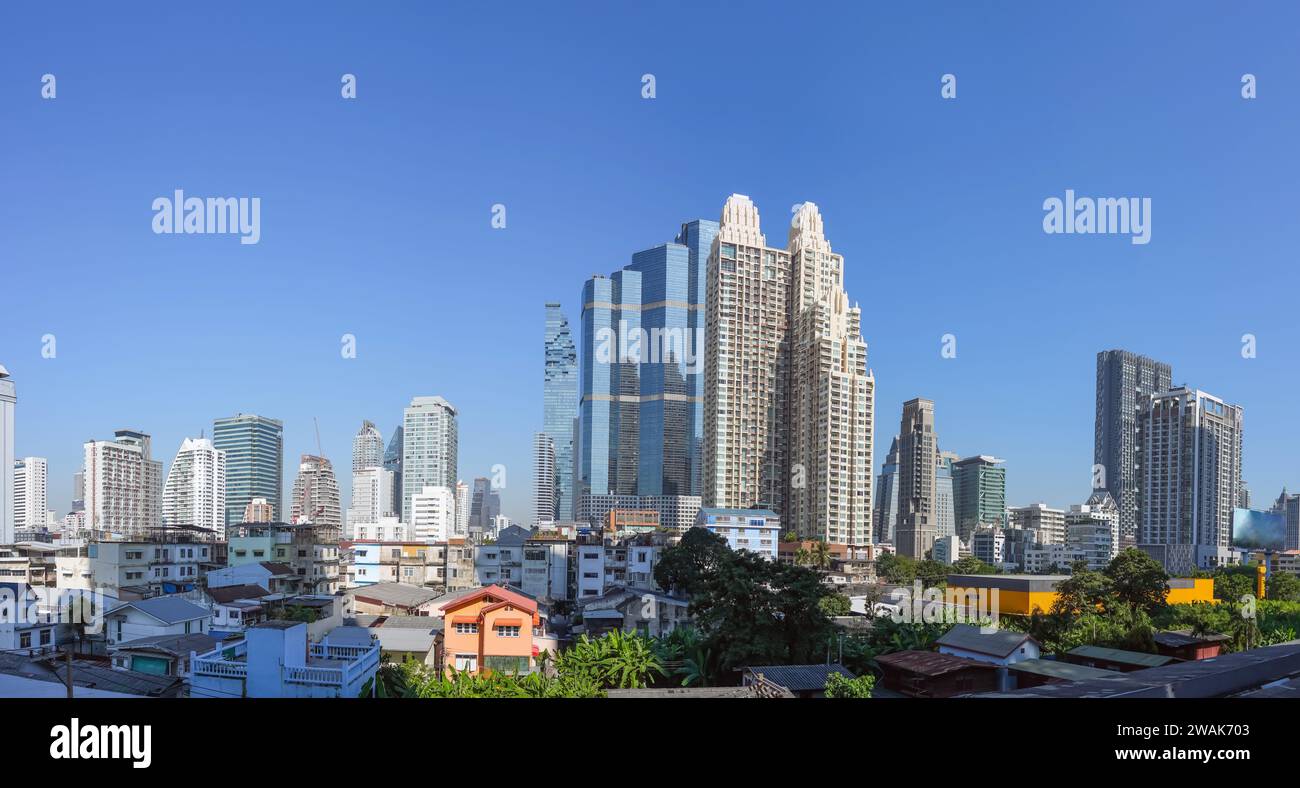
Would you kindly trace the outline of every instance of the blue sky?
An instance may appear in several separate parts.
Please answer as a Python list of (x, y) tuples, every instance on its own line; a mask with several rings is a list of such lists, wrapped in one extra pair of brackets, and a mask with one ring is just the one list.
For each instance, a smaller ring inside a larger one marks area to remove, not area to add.
[[(671, 239), (682, 220), (717, 217), (728, 193), (750, 194), (762, 212), (770, 245), (783, 246), (792, 204), (818, 202), (834, 249), (846, 256), (848, 294), (859, 303), (877, 385), (878, 469), (906, 398), (932, 397), (942, 449), (1006, 457), (1010, 503), (1080, 503), (1091, 480), (1095, 352), (1119, 346), (1170, 362), (1176, 379), (1245, 406), (1245, 474), (1258, 504), (1299, 483), (1295, 306), (1300, 60), (1293, 37), (1300, 13), (1281, 4), (873, 4), (652, 3), (428, 4), (9, 5), (0, 12), (0, 355), (18, 385), (17, 452), (50, 458), (53, 509), (66, 512), (83, 442), (128, 425), (153, 434), (156, 453), (169, 463), (181, 440), (240, 410), (285, 420), (288, 484), (300, 453), (315, 451), (313, 416), (347, 493), (352, 434), (369, 417), (389, 436), (412, 395), (443, 395), (460, 409), (460, 475), (466, 480), (506, 465), (505, 514), (529, 518), (531, 436), (541, 425), (543, 302), (559, 299), (576, 325), (582, 281), (625, 265), (633, 252)], [(153, 235), (151, 202), (180, 187), (193, 196), (260, 196), (261, 243), (242, 246), (234, 236)], [(1121, 236), (1044, 235), (1042, 200), (1065, 193), (1152, 198), (1152, 242), (1138, 247)], [(357, 75), (358, 99), (340, 98), (341, 74)], [(940, 77), (956, 74), (958, 98), (940, 99)], [(1258, 99), (1241, 99), (1242, 74), (1257, 75)], [(57, 99), (40, 99), (42, 74), (57, 76)], [(342, 334), (357, 336), (357, 359), (340, 358)], [(489, 226), (493, 203), (507, 206), (507, 229)], [(657, 98), (641, 99), (641, 74), (656, 75)], [(1242, 334), (1257, 336), (1258, 358), (1242, 359)], [(957, 358), (939, 355), (943, 334), (957, 335)], [(43, 334), (57, 336), (57, 358), (41, 358)]]

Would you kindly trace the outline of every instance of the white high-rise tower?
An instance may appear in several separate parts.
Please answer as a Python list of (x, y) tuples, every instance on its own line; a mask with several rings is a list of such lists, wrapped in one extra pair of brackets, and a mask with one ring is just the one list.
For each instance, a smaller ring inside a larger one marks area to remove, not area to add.
[(226, 498), (226, 453), (215, 448), (211, 440), (204, 438), (186, 438), (182, 443), (167, 474), (162, 501), (162, 520), (165, 525), (190, 525), (212, 530), (220, 540), (225, 538)]

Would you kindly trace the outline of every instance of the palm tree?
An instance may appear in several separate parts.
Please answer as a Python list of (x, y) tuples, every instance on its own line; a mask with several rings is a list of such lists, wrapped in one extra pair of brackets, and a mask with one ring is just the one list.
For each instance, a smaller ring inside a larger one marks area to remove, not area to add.
[(809, 564), (811, 560), (811, 554), (807, 549), (801, 546), (795, 551), (795, 564), (801, 566)]
[(821, 569), (829, 569), (831, 562), (831, 553), (825, 540), (819, 540), (813, 544), (811, 552), (811, 557), (813, 565)]

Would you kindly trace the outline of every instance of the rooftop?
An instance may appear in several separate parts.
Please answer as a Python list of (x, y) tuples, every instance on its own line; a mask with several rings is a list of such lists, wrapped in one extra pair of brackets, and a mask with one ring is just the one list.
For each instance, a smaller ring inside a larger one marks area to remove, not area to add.
[(442, 596), (437, 591), (424, 587), (392, 582), (387, 582), (362, 587), (353, 591), (355, 599), (377, 604), (410, 608), (418, 607)]
[(1028, 634), (1001, 629), (986, 633), (981, 628), (968, 624), (957, 624), (937, 641), (937, 645), (1002, 658), (1008, 657), (1022, 646), (1027, 641), (1034, 641)]
[(1066, 653), (1071, 656), (1093, 659), (1120, 664), (1135, 665), (1151, 668), (1164, 665), (1172, 661), (1173, 657), (1142, 652), (1137, 652), (1091, 645), (1083, 645)]
[(1100, 669), (1056, 660), (1038, 659), (1031, 659), (1009, 665), (1008, 670), (1027, 673), (1072, 681), (1078, 681), (1124, 675), (1118, 672)]
[(990, 663), (977, 661), (951, 655), (927, 651), (910, 650), (880, 655), (876, 661), (882, 665), (929, 677), (938, 677), (955, 671), (969, 669), (998, 670), (997, 666)]
[(760, 675), (770, 682), (786, 688), (794, 692), (823, 690), (830, 674), (838, 674), (850, 679), (856, 678), (853, 673), (840, 664), (817, 664), (815, 665), (783, 665), (751, 666), (745, 667), (745, 672), (756, 676)]
[(133, 608), (167, 624), (172, 624), (204, 618), (210, 615), (207, 609), (178, 596), (160, 596), (125, 603), (109, 611), (107, 615), (112, 615), (128, 608)]

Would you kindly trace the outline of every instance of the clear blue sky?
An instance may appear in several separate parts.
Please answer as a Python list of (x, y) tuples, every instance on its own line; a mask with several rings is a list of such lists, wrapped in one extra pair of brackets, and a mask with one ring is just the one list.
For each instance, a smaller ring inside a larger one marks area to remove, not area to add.
[[(443, 395), (460, 409), (460, 475), (466, 480), (506, 464), (505, 513), (528, 519), (531, 434), (541, 427), (543, 302), (561, 300), (575, 324), (583, 279), (624, 266), (634, 251), (670, 240), (682, 220), (717, 217), (729, 192), (750, 194), (762, 211), (770, 244), (784, 246), (791, 204), (810, 199), (821, 206), (831, 244), (846, 257), (848, 293), (859, 302), (877, 384), (878, 468), (906, 398), (934, 398), (941, 448), (1006, 457), (1010, 503), (1079, 503), (1089, 491), (1096, 351), (1118, 346), (1169, 361), (1182, 381), (1245, 406), (1245, 475), (1259, 503), (1297, 484), (1297, 196), (1300, 124), (1299, 12), (1282, 4), (810, 3), (590, 3), (576, 4), (227, 3), (0, 7), (0, 357), (18, 384), (17, 452), (50, 458), (53, 509), (66, 511), (83, 441), (127, 425), (150, 432), (163, 460), (218, 416), (253, 411), (285, 420), (288, 484), (300, 453), (314, 452), (313, 415), (347, 494), (351, 440), (362, 419), (376, 420), (388, 439), (411, 395)], [(1152, 197), (1153, 239), (1144, 247), (1117, 236), (1048, 236), (1041, 230), (1043, 200), (1071, 188), (1082, 195)], [(260, 196), (261, 243), (241, 246), (233, 236), (153, 235), (151, 201), (180, 187), (193, 196)], [(358, 100), (340, 98), (341, 74), (358, 75)], [(957, 100), (939, 98), (942, 74), (958, 76)], [(1258, 99), (1240, 98), (1241, 74), (1258, 76)], [(341, 334), (358, 336), (358, 359), (340, 358)], [(40, 99), (40, 77), (56, 74), (58, 99)], [(507, 205), (507, 229), (490, 228), (491, 204)], [(957, 336), (958, 358), (940, 358), (940, 336)], [(641, 99), (641, 74), (657, 76), (657, 99)], [(1258, 358), (1241, 358), (1241, 335), (1258, 336)], [(57, 336), (57, 359), (41, 358), (41, 335)]]

